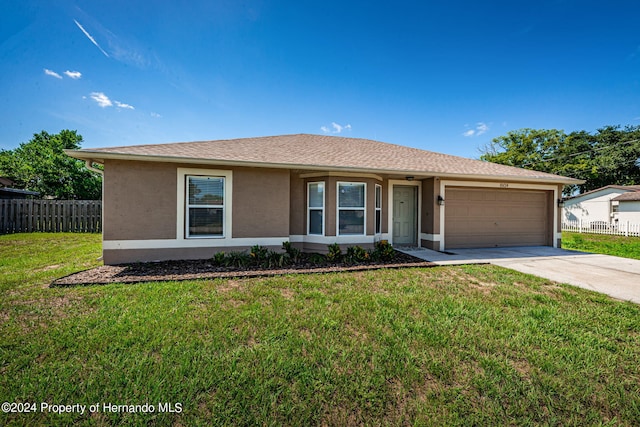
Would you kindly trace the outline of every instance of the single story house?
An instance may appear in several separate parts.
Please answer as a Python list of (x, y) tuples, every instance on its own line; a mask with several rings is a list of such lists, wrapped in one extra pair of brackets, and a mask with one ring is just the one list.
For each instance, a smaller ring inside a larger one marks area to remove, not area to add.
[(38, 197), (41, 193), (32, 191), (20, 189), (12, 188), (15, 182), (8, 178), (4, 177), (0, 177), (0, 199), (25, 199), (29, 197)]
[(370, 246), (380, 239), (397, 246), (420, 246), (441, 251), (467, 247), (492, 247), (538, 245), (560, 246), (561, 194), (564, 185), (582, 182), (575, 179), (365, 139), (299, 134), (240, 139), (68, 150), (70, 156), (104, 166), (103, 197), (103, 254), (105, 264), (159, 260), (208, 258), (218, 251), (242, 250), (257, 244), (278, 249), (284, 240), (306, 251), (325, 251), (329, 244)]
[[(585, 227), (589, 224), (595, 224), (599, 226), (617, 226), (620, 220), (627, 222), (630, 218), (637, 218), (630, 222), (640, 223), (640, 203), (636, 203), (640, 198), (640, 185), (631, 185), (627, 186), (617, 185), (609, 185), (564, 199), (563, 217), (564, 221), (580, 221)], [(620, 208), (626, 213), (621, 215)]]

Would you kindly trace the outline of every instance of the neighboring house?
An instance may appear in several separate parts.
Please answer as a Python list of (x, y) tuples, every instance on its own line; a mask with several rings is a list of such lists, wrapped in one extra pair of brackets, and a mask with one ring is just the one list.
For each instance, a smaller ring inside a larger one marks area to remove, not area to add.
[(375, 241), (384, 239), (397, 246), (420, 246), (442, 251), (465, 247), (492, 247), (537, 245), (560, 246), (560, 211), (558, 207), (563, 185), (582, 182), (575, 179), (364, 139), (301, 134), (256, 138), (73, 150), (65, 151), (72, 157), (104, 165), (103, 256), (106, 264), (156, 260), (209, 258), (217, 251), (243, 250), (257, 244), (279, 249), (283, 241), (289, 241), (305, 251), (326, 251), (328, 244), (372, 246)]
[(31, 191), (13, 188), (12, 187), (16, 183), (8, 178), (4, 177), (0, 177), (0, 199), (25, 199), (28, 197), (35, 197), (40, 196), (38, 192)]
[[(600, 225), (615, 226), (622, 220), (620, 213), (620, 209), (624, 208), (625, 212), (622, 216), (626, 222), (630, 213), (637, 208), (637, 202), (639, 199), (634, 200), (634, 197), (640, 196), (640, 185), (625, 186), (615, 185), (610, 185), (565, 199), (563, 213), (563, 219), (566, 221), (580, 221), (585, 225), (592, 223)], [(636, 210), (640, 215), (640, 209)]]
[(640, 224), (640, 187), (638, 191), (628, 192), (620, 195), (611, 200), (614, 203), (618, 202), (617, 217), (618, 224)]

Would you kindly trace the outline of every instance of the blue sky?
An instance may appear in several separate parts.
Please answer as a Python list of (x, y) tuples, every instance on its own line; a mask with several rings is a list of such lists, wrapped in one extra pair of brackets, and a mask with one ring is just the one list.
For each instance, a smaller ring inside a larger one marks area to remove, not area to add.
[(326, 134), (367, 138), (468, 157), (478, 157), (478, 148), (509, 131), (522, 128), (550, 128), (593, 131), (605, 125), (640, 125), (640, 4), (636, 1), (446, 1), (233, 1), (61, 1), (3, 0), (0, 18), (0, 148), (11, 149), (43, 129), (54, 134), (62, 129), (76, 129), (84, 138), (83, 148), (301, 133)]

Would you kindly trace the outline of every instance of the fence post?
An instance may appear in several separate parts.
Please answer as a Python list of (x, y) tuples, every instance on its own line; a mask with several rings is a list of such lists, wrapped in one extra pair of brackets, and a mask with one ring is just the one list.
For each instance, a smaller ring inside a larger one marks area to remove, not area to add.
[(582, 233), (582, 216), (579, 221), (579, 233)]

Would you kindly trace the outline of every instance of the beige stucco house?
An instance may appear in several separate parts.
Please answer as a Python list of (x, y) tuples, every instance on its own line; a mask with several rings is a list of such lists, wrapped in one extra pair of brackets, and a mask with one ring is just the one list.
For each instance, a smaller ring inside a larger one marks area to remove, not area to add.
[(301, 134), (241, 139), (71, 150), (66, 153), (76, 158), (104, 165), (103, 255), (106, 264), (156, 260), (209, 258), (217, 251), (241, 250), (257, 244), (279, 249), (283, 241), (289, 241), (306, 251), (325, 251), (328, 244), (369, 246), (382, 239), (399, 246), (420, 246), (441, 251), (459, 248), (540, 245), (559, 246), (561, 212), (558, 205), (563, 185), (580, 182), (569, 178), (364, 139)]

